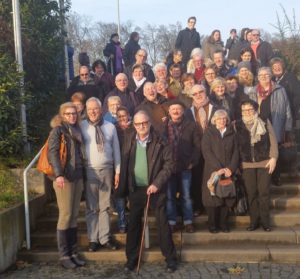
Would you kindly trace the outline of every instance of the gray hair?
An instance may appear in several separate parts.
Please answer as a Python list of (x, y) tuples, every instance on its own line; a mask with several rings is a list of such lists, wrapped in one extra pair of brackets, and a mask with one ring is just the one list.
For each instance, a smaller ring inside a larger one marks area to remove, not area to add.
[(110, 96), (107, 100), (107, 102), (108, 104), (113, 101), (118, 101), (121, 105), (121, 100), (119, 96)]
[(99, 105), (100, 109), (102, 107), (102, 103), (101, 102), (98, 98), (94, 97), (90, 97), (86, 102), (86, 106), (89, 105), (87, 104), (91, 102), (95, 102)]
[(194, 58), (194, 56), (201, 56), (199, 57), (203, 58), (203, 52), (201, 48), (195, 48), (191, 51), (190, 58)]
[(162, 61), (161, 63), (157, 63), (154, 67), (153, 69), (154, 73), (160, 68), (164, 68), (167, 72), (167, 67)]
[(148, 121), (150, 121), (150, 117), (148, 113), (147, 112), (143, 110), (141, 110), (137, 111), (134, 115), (133, 120), (135, 120), (136, 116), (142, 115), (146, 116)]
[(271, 78), (272, 76), (272, 72), (270, 67), (262, 67), (258, 69), (258, 77), (261, 71), (266, 71), (270, 76)]
[(230, 119), (228, 114), (226, 110), (222, 109), (220, 109), (216, 111), (215, 112), (211, 119), (211, 124), (216, 125), (216, 119), (220, 117), (221, 116), (225, 116), (227, 119), (227, 124), (230, 123)]
[(196, 84), (191, 88), (191, 92), (194, 93), (195, 91), (199, 91), (203, 90), (206, 95), (206, 89), (204, 85), (200, 84)]

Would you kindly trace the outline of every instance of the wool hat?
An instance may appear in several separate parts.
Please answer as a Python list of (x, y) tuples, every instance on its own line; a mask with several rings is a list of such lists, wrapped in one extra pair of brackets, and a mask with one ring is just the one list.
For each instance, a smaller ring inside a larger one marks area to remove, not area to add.
[(184, 109), (185, 107), (185, 105), (180, 100), (174, 99), (170, 101), (169, 100), (168, 105), (169, 107), (173, 105), (179, 105), (183, 107)]
[(247, 68), (250, 72), (251, 70), (251, 63), (248, 61), (243, 61), (239, 63), (238, 62), (237, 68), (237, 72), (239, 72), (241, 68)]

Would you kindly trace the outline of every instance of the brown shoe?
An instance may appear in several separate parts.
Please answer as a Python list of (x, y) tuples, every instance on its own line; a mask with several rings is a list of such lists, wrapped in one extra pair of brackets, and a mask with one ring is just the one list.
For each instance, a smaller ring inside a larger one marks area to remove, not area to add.
[(188, 224), (186, 225), (185, 226), (185, 231), (188, 233), (194, 233), (195, 231), (193, 224)]

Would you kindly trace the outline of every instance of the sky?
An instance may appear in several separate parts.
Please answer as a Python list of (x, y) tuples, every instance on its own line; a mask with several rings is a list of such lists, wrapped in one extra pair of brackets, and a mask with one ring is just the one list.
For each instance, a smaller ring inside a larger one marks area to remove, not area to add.
[[(189, 0), (119, 0), (120, 16), (121, 23), (130, 20), (135, 25), (142, 27), (146, 24), (172, 24), (180, 21), (185, 28), (188, 16), (197, 16), (197, 22), (196, 27), (201, 35), (209, 35), (215, 29), (221, 30), (222, 38), (224, 41), (229, 35), (230, 28), (235, 28), (239, 31), (242, 27), (261, 28), (273, 35), (277, 31), (271, 24), (276, 24), (277, 20), (276, 12), (283, 19), (283, 13), (280, 5), (281, 3), (291, 19), (293, 15), (293, 9), (295, 10), (296, 20), (299, 25), (300, 19), (296, 17), (300, 14), (300, 0), (285, 0), (281, 2), (266, 0), (250, 0), (246, 1), (228, 0)], [(72, 4), (71, 10), (81, 15), (90, 17), (92, 21), (114, 22), (117, 23), (117, 6), (118, 0), (71, 0)]]

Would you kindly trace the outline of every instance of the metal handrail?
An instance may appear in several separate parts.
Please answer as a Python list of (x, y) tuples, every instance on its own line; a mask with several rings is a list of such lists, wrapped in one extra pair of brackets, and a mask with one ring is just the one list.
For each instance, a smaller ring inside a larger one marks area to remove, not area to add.
[(26, 237), (26, 246), (27, 250), (30, 250), (31, 249), (30, 230), (30, 221), (29, 208), (28, 189), (27, 174), (29, 170), (36, 162), (40, 156), (41, 153), (44, 147), (44, 145), (37, 154), (25, 169), (23, 173), (23, 177), (24, 195), (24, 199), (25, 213), (25, 217)]

